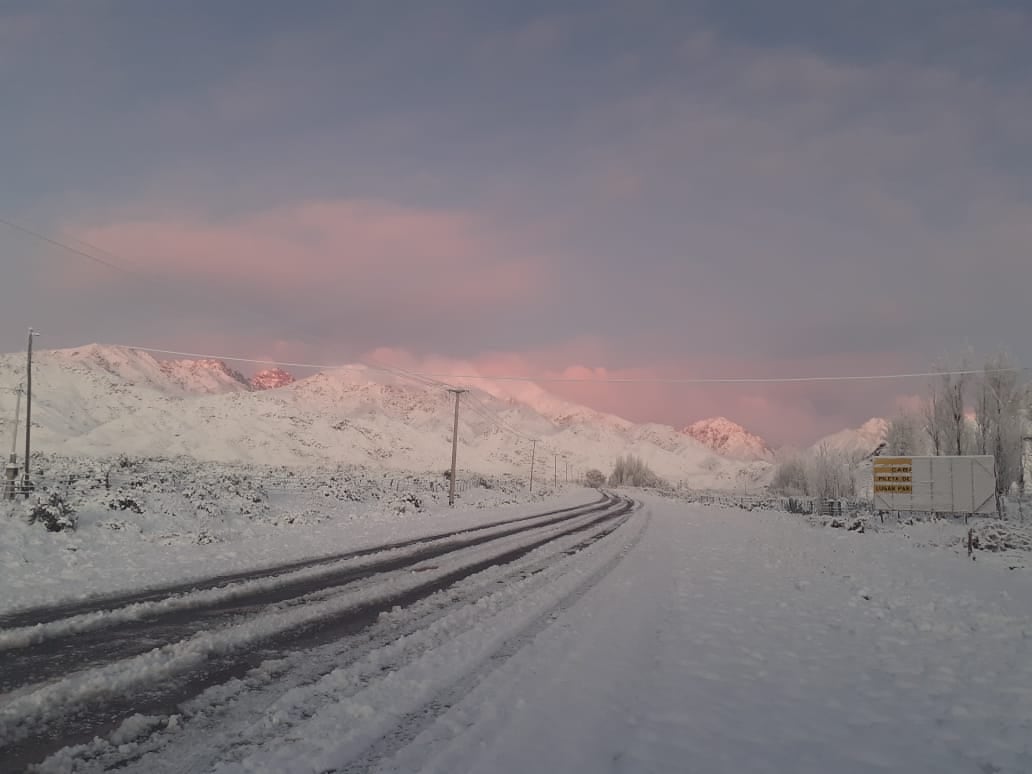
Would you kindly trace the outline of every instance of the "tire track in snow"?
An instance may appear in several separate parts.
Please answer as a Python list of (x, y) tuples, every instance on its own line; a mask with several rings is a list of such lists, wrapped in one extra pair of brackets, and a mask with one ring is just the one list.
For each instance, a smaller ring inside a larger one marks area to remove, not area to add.
[(67, 742), (85, 741), (104, 728), (111, 729), (134, 711), (166, 710), (201, 690), (234, 677), (253, 666), (260, 647), (296, 648), (327, 639), (352, 635), (373, 624), (381, 613), (397, 605), (408, 605), (496, 564), (511, 562), (562, 537), (590, 530), (625, 515), (632, 506), (628, 500), (572, 517), (563, 517), (558, 525), (549, 521), (466, 549), (470, 556), (446, 567), (426, 566), (421, 573), (405, 572), (391, 581), (331, 599), (258, 617), (258, 623), (246, 622), (211, 632), (204, 632), (188, 639), (15, 696), (0, 711), (0, 750), (7, 761), (33, 761)]
[(183, 583), (144, 589), (136, 592), (96, 596), (81, 600), (22, 609), (0, 614), (0, 630), (37, 626), (64, 619), (110, 611), (136, 604), (163, 600), (173, 596), (212, 589), (230, 584), (273, 578), (300, 570), (317, 567), (462, 535), (471, 534), (510, 524), (516, 524), (548, 516), (563, 514), (603, 504), (612, 498), (604, 493), (597, 501), (493, 522), (487, 524), (447, 531), (326, 556), (239, 572), (194, 579)]
[(322, 774), (365, 774), (379, 768), (382, 763), (404, 748), (448, 710), (474, 689), (479, 682), (514, 656), (520, 649), (548, 627), (566, 610), (574, 605), (616, 567), (625, 556), (638, 545), (648, 526), (649, 516), (647, 512), (641, 528), (621, 551), (548, 609), (540, 613), (526, 626), (513, 633), (476, 668), (445, 688), (424, 704), (402, 716), (392, 731), (382, 736), (357, 758), (343, 766), (325, 769)]
[(303, 599), (308, 595), (341, 587), (465, 549), (554, 524), (560, 524), (605, 509), (616, 500), (607, 494), (597, 503), (529, 516), (416, 541), (409, 541), (359, 552), (361, 558), (341, 561), (334, 567), (314, 567), (255, 579), (230, 586), (210, 588), (190, 594), (175, 595), (159, 600), (132, 603), (120, 608), (81, 613), (72, 617), (0, 632), (0, 653), (5, 653), (0, 668), (0, 692), (7, 692), (76, 671), (137, 655), (206, 629), (211, 629), (277, 603)]
[[(485, 570), (404, 609), (397, 608), (380, 616), (374, 626), (356, 636), (268, 661), (238, 680), (212, 688), (179, 706), (178, 715), (153, 718), (127, 749), (109, 741), (97, 739), (78, 748), (65, 749), (48, 761), (44, 770), (66, 771), (74, 764), (77, 771), (101, 771), (113, 768), (130, 771), (189, 773), (210, 770), (220, 761), (235, 760), (261, 742), (271, 726), (277, 735), (290, 735), (292, 719), (309, 715), (326, 703), (346, 700), (349, 693), (378, 680), (397, 663), (413, 661), (444, 642), (482, 624), (485, 608), (511, 605), (514, 600), (541, 593), (572, 572), (584, 561), (581, 552), (613, 551), (606, 545), (596, 546), (626, 524), (631, 512), (583, 536), (554, 541), (509, 565)], [(115, 732), (119, 743), (127, 735)]]

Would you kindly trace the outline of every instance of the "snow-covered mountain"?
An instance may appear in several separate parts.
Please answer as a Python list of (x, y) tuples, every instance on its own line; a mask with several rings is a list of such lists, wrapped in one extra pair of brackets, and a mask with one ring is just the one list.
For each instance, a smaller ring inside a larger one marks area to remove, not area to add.
[[(269, 374), (258, 381), (276, 389), (253, 389), (248, 380), (219, 361), (159, 361), (145, 352), (91, 344), (73, 349), (37, 352), (34, 363), (33, 436), (35, 449), (63, 454), (167, 456), (184, 455), (201, 460), (297, 465), (350, 463), (413, 471), (443, 470), (449, 462), (454, 398), (441, 385), (394, 370), (357, 365), (330, 370), (296, 381)], [(639, 454), (659, 475), (697, 487), (736, 486), (744, 479), (759, 483), (769, 474), (769, 464), (726, 459), (673, 427), (652, 424), (640, 425), (553, 397), (536, 385), (474, 380), (460, 411), (459, 458), (463, 469), (487, 473), (504, 473), (529, 468), (531, 438), (537, 438), (538, 465), (549, 473), (557, 466), (564, 477), (566, 460), (577, 473), (594, 466), (607, 472), (619, 454)], [(0, 438), (7, 439), (16, 396), (11, 389), (24, 380), (24, 355), (0, 355)]]
[(289, 385), (296, 381), (293, 375), (279, 368), (263, 369), (258, 372), (251, 378), (250, 383), (253, 390), (260, 390), (275, 389)]
[[(107, 376), (128, 386), (154, 389), (170, 395), (218, 394), (251, 390), (248, 379), (219, 360), (210, 359), (188, 360), (158, 360), (149, 354), (136, 350), (93, 344), (73, 349), (36, 352), (36, 362), (42, 364), (52, 361), (62, 364), (66, 371), (94, 382)], [(18, 355), (3, 357), (5, 363), (13, 358), (12, 367), (24, 371), (24, 363), (18, 363)]]
[(747, 430), (740, 425), (724, 417), (715, 417), (698, 421), (684, 429), (685, 433), (725, 457), (743, 461), (771, 460), (774, 455), (763, 439)]
[(858, 428), (841, 430), (819, 440), (810, 448), (815, 452), (822, 447), (855, 458), (861, 458), (870, 456), (883, 444), (886, 438), (889, 426), (889, 421), (883, 418), (872, 418)]

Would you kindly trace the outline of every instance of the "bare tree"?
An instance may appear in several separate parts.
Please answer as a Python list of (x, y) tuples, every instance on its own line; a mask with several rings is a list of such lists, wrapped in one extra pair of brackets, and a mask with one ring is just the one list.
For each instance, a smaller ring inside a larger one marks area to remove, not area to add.
[(1019, 481), (1023, 493), (1032, 493), (1032, 385), (1026, 384), (1024, 389), (1022, 428), (1021, 474)]
[(965, 400), (969, 389), (969, 375), (961, 372), (969, 370), (969, 359), (965, 356), (959, 360), (959, 365), (955, 368), (946, 362), (938, 367), (939, 375), (931, 383), (929, 399), (924, 412), (925, 428), (929, 436), (934, 455), (947, 454), (963, 455), (972, 448), (971, 430), (967, 421)]
[(809, 494), (809, 484), (807, 478), (806, 464), (802, 456), (793, 450), (779, 454), (770, 487), (773, 491), (790, 496), (801, 496)]
[(912, 413), (901, 412), (890, 422), (886, 437), (885, 454), (895, 456), (911, 456), (920, 454), (924, 448), (921, 442), (921, 419)]
[(943, 431), (939, 420), (941, 413), (939, 406), (939, 397), (933, 386), (930, 391), (930, 395), (923, 408), (923, 416), (924, 428), (929, 438), (933, 453), (936, 457), (943, 453)]
[(1022, 404), (1024, 397), (1024, 387), (1021, 383), (1019, 372), (1006, 354), (1000, 353), (987, 360), (976, 384), (976, 433), (979, 453), (993, 455), (996, 461), (998, 493), (1005, 493), (1022, 476)]
[(850, 462), (847, 456), (822, 444), (810, 460), (808, 468), (809, 491), (815, 496), (822, 499), (834, 499), (855, 496), (855, 483)]
[(629, 454), (625, 457), (619, 457), (616, 461), (613, 471), (609, 478), (609, 486), (629, 485), (628, 486), (666, 488), (666, 482), (654, 473), (641, 458)]

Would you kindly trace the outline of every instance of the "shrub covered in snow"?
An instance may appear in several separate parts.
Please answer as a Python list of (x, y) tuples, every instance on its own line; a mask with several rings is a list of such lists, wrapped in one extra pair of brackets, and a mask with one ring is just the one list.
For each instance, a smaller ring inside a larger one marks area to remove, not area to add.
[(33, 524), (42, 524), (49, 532), (58, 532), (77, 529), (77, 518), (71, 506), (59, 495), (52, 492), (49, 496), (31, 505), (27, 517), (28, 521)]
[(1009, 525), (1003, 522), (983, 524), (971, 529), (970, 534), (970, 549), (994, 552), (1011, 551), (1032, 551), (1032, 532), (1018, 525)]
[[(357, 466), (299, 467), (214, 463), (184, 458), (143, 458), (121, 455), (116, 458), (71, 458), (46, 454), (33, 456), (39, 507), (36, 519), (51, 529), (96, 528), (145, 535), (148, 540), (164, 543), (202, 543), (231, 539), (250, 530), (250, 524), (301, 525), (351, 517), (357, 510), (399, 515), (422, 511), (447, 501), (448, 481), (442, 482), (439, 474), (376, 470)], [(465, 507), (484, 507), (522, 501), (528, 496), (523, 478), (458, 475), (459, 494)], [(23, 514), (24, 501), (3, 510)], [(546, 496), (546, 490), (533, 492), (534, 499)]]
[(618, 458), (609, 479), (609, 485), (614, 486), (625, 486), (666, 488), (666, 482), (654, 473), (642, 459), (633, 455)]

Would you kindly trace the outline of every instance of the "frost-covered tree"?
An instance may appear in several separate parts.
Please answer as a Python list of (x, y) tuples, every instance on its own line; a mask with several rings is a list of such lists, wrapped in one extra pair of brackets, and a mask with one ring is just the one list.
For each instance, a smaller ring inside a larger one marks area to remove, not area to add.
[(589, 469), (585, 475), (585, 482), (588, 487), (599, 488), (605, 485), (606, 481), (606, 475), (597, 469)]
[(609, 478), (609, 485), (614, 486), (665, 487), (666, 483), (650, 469), (642, 459), (633, 455), (627, 455), (617, 459), (612, 473)]
[(969, 370), (969, 359), (964, 357), (956, 367), (943, 366), (931, 386), (923, 415), (924, 424), (934, 455), (986, 454), (994, 456), (996, 463), (998, 492), (1005, 492), (1022, 479), (1022, 404), (1028, 391), (1021, 378), (1020, 372), (1006, 354), (1000, 353), (986, 360), (981, 372), (976, 375), (951, 373), (947, 371)]
[(822, 444), (810, 459), (807, 472), (810, 494), (822, 499), (834, 499), (855, 496), (855, 481), (849, 459), (844, 455)]
[(976, 441), (978, 454), (992, 454), (996, 461), (998, 493), (1004, 493), (1021, 478), (1022, 430), (1022, 405), (1024, 398), (1024, 387), (1021, 383), (1020, 373), (1007, 355), (1000, 353), (988, 359), (975, 385), (976, 397)]
[(966, 417), (965, 399), (969, 390), (970, 375), (960, 372), (969, 370), (969, 360), (965, 355), (955, 368), (946, 362), (938, 367), (939, 374), (932, 382), (924, 413), (924, 422), (934, 455), (962, 455), (970, 452), (973, 444), (971, 429)]
[(807, 477), (806, 463), (801, 455), (794, 451), (786, 451), (779, 455), (771, 482), (770, 487), (772, 491), (789, 496), (801, 496), (809, 494), (809, 483)]
[(886, 436), (884, 454), (891, 456), (911, 456), (920, 454), (924, 447), (921, 436), (922, 432), (921, 418), (912, 413), (906, 412), (901, 412), (890, 422)]

